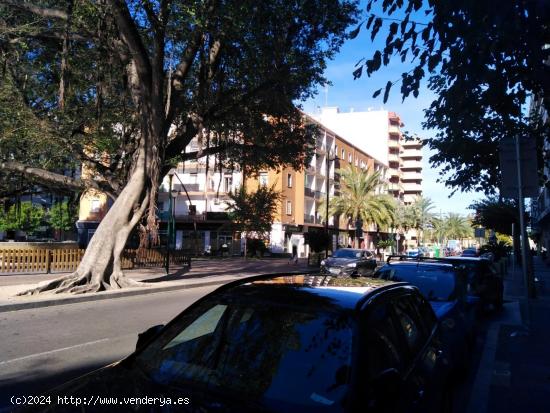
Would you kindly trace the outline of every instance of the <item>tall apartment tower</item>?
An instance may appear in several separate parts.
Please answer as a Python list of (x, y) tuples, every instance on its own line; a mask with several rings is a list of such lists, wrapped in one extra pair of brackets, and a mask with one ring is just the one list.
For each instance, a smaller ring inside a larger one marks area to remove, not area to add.
[(422, 145), (419, 140), (410, 141), (405, 139), (401, 128), (405, 125), (397, 113), (384, 110), (377, 110), (342, 112), (336, 107), (322, 108), (321, 114), (315, 114), (311, 116), (366, 153), (381, 161), (387, 169), (386, 181), (388, 193), (392, 195), (395, 199), (406, 204), (414, 202), (415, 197), (422, 195), (422, 155), (421, 151)]
[(414, 202), (417, 197), (422, 196), (422, 142), (417, 139), (413, 140), (402, 140), (402, 150), (400, 155), (401, 159), (401, 180), (404, 193), (403, 196), (403, 202), (406, 204), (410, 204)]

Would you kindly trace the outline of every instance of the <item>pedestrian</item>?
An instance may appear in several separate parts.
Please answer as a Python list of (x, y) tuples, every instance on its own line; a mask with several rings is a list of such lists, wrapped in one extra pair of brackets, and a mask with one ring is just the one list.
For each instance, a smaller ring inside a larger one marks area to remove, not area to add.
[(289, 259), (289, 260), (288, 264), (293, 263), (296, 265), (298, 264), (298, 257), (297, 246), (294, 246), (293, 244), (292, 251), (292, 255)]

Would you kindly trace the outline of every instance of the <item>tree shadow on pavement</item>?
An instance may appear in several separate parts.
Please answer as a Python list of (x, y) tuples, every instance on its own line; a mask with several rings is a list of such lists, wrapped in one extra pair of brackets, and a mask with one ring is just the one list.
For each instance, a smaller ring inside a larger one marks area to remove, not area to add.
[(153, 283), (167, 281), (172, 281), (181, 280), (184, 275), (190, 271), (191, 270), (187, 267), (183, 267), (172, 273), (168, 274), (158, 277), (150, 279), (146, 279), (142, 280), (142, 282), (147, 283)]

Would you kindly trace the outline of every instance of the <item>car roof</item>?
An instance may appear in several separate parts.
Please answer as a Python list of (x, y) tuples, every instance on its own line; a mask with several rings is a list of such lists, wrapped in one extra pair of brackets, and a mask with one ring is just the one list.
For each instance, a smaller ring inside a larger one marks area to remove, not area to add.
[(357, 278), (345, 277), (314, 273), (283, 273), (281, 274), (271, 274), (249, 277), (227, 284), (216, 291), (239, 296), (245, 296), (253, 299), (274, 301), (292, 305), (299, 304), (300, 299), (316, 302), (321, 302), (329, 308), (334, 309), (357, 309), (370, 299), (385, 291), (398, 288), (405, 289), (415, 289), (407, 283), (361, 277)]
[(482, 257), (478, 257), (460, 256), (454, 256), (452, 257), (443, 257), (444, 260), (453, 261), (453, 260), (460, 261), (464, 261), (477, 262), (484, 261), (482, 262), (488, 261), (488, 260)]
[(420, 261), (412, 260), (410, 261), (395, 261), (386, 263), (386, 265), (393, 266), (422, 266), (446, 268), (453, 268), (453, 265), (449, 263), (442, 262), (424, 261), (418, 260)]

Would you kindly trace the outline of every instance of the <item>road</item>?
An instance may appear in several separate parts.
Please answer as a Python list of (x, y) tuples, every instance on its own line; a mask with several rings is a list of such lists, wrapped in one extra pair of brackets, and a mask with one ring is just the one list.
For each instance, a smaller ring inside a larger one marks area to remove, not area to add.
[(0, 313), (0, 411), (8, 408), (10, 396), (15, 394), (36, 395), (75, 377), (122, 358), (133, 351), (139, 333), (151, 326), (165, 323), (202, 296), (217, 288), (212, 286), (187, 290), (92, 302)]

